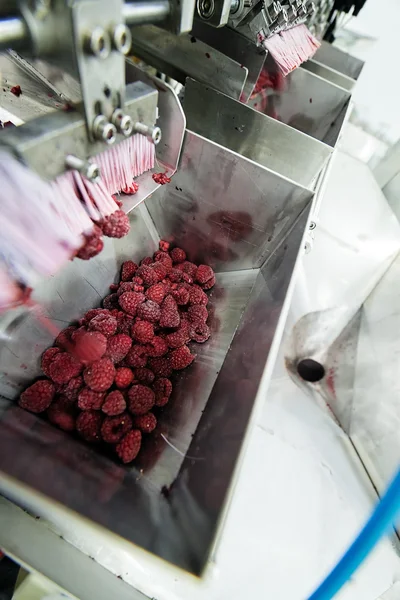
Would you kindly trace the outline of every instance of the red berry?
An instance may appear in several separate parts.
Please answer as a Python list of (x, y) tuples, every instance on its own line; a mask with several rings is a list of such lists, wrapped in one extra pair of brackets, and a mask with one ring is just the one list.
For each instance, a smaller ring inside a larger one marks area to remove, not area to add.
[(75, 430), (75, 412), (73, 406), (68, 406), (68, 404), (65, 404), (62, 399), (60, 400), (56, 399), (47, 410), (47, 416), (50, 422), (58, 427), (63, 430), (71, 432)]
[(105, 392), (98, 392), (94, 391), (88, 387), (84, 387), (80, 392), (78, 396), (78, 407), (82, 410), (100, 410), (102, 406), (105, 396)]
[(159, 323), (161, 327), (170, 328), (177, 328), (180, 323), (180, 318), (178, 310), (174, 309), (162, 308), (161, 315)]
[(208, 316), (208, 312), (205, 306), (201, 305), (197, 305), (193, 306), (190, 306), (187, 312), (187, 315), (190, 322), (195, 323), (205, 323), (207, 320)]
[(106, 417), (101, 428), (101, 435), (104, 441), (108, 443), (117, 443), (125, 435), (131, 430), (132, 426), (132, 420), (130, 416), (126, 413), (120, 415), (112, 417)]
[(69, 326), (60, 332), (57, 337), (55, 341), (55, 345), (63, 349), (68, 348), (70, 343), (71, 343), (71, 339), (72, 333), (78, 328), (75, 326)]
[(107, 395), (105, 400), (101, 408), (104, 413), (109, 416), (114, 416), (119, 415), (125, 411), (126, 407), (126, 402), (121, 392), (117, 390), (111, 392)]
[(171, 294), (174, 299), (179, 306), (183, 306), (187, 304), (188, 304), (190, 298), (190, 294), (188, 290), (182, 285), (179, 285), (177, 289), (175, 289), (171, 290)]
[(157, 423), (157, 419), (153, 413), (150, 412), (146, 414), (134, 417), (133, 422), (133, 426), (138, 429), (144, 433), (151, 433), (156, 427)]
[(169, 363), (173, 370), (181, 370), (187, 367), (192, 363), (196, 356), (191, 354), (189, 348), (185, 345), (171, 352), (168, 357)]
[(131, 281), (129, 282), (121, 282), (118, 287), (117, 292), (116, 292), (118, 297), (120, 297), (123, 293), (128, 292), (132, 292), (136, 290), (134, 290), (134, 286), (135, 284)]
[(138, 268), (138, 265), (134, 262), (130, 260), (123, 262), (121, 269), (121, 281), (125, 282), (130, 281), (131, 281), (135, 274)]
[(109, 314), (109, 310), (100, 308), (95, 308), (97, 309), (93, 309), (89, 310), (79, 322), (80, 325), (86, 325), (96, 316), (100, 314), (104, 314), (108, 315)]
[(119, 298), (119, 304), (124, 311), (130, 315), (135, 316), (137, 312), (138, 307), (144, 302), (145, 298), (144, 293), (132, 292), (124, 292)]
[(67, 383), (70, 379), (79, 375), (83, 368), (82, 364), (72, 356), (66, 352), (60, 352), (53, 359), (49, 367), (49, 374), (51, 379), (56, 383), (62, 384)]
[(159, 336), (155, 336), (149, 344), (146, 344), (147, 353), (149, 357), (160, 357), (165, 355), (168, 351), (168, 344), (163, 338)]
[(150, 322), (144, 321), (138, 321), (132, 326), (131, 333), (133, 339), (140, 343), (145, 344), (151, 341), (154, 337), (154, 326)]
[(191, 340), (191, 336), (189, 333), (189, 328), (188, 325), (180, 327), (176, 332), (171, 333), (166, 336), (165, 340), (169, 348), (179, 348), (187, 343)]
[(129, 335), (120, 333), (110, 337), (107, 343), (106, 356), (111, 359), (113, 363), (117, 364), (124, 359), (130, 350), (132, 345), (132, 341)]
[(187, 261), (183, 262), (185, 263), (178, 264), (176, 268), (182, 268), (183, 272), (188, 274), (190, 277), (194, 278), (197, 270), (197, 265), (191, 262)]
[(61, 352), (60, 348), (55, 347), (51, 347), (46, 350), (42, 355), (41, 362), (41, 367), (43, 372), (49, 377), (49, 368), (54, 357), (60, 352)]
[(124, 464), (126, 464), (134, 460), (138, 454), (140, 450), (141, 444), (141, 433), (139, 430), (135, 429), (126, 434), (122, 440), (117, 444), (116, 449), (117, 454)]
[(168, 359), (163, 357), (156, 357), (154, 358), (148, 358), (148, 364), (149, 368), (153, 371), (156, 377), (169, 377), (172, 373), (172, 368)]
[(168, 271), (167, 267), (161, 262), (160, 261), (156, 262), (155, 262), (150, 265), (151, 269), (156, 273), (158, 281), (162, 281), (166, 276)]
[(192, 305), (207, 305), (208, 303), (208, 297), (200, 287), (196, 285), (194, 285), (190, 288), (189, 293), (189, 304)]
[(197, 282), (198, 282), (202, 285), (214, 277), (214, 273), (212, 269), (212, 268), (207, 265), (200, 265), (197, 269), (195, 274), (195, 278)]
[(131, 384), (134, 379), (134, 375), (131, 369), (127, 367), (121, 367), (116, 369), (115, 380), (115, 384), (118, 388), (122, 389), (127, 388)]
[(83, 260), (88, 260), (93, 257), (97, 255), (103, 250), (104, 244), (102, 238), (102, 230), (95, 225), (92, 233), (88, 235), (84, 235), (85, 241), (84, 243), (77, 253), (77, 257)]
[(140, 262), (141, 267), (143, 265), (149, 266), (151, 263), (152, 265), (153, 259), (150, 257), (144, 257)]
[(71, 379), (63, 388), (62, 393), (67, 400), (72, 403), (77, 401), (78, 396), (79, 392), (83, 386), (83, 380), (82, 376), (78, 376)]
[(108, 309), (109, 310), (116, 308), (118, 308), (118, 297), (116, 293), (112, 293), (104, 298), (103, 301), (103, 305), (104, 309)]
[(117, 331), (118, 333), (122, 333), (128, 335), (130, 335), (131, 328), (133, 323), (133, 317), (124, 313), (121, 310), (121, 314), (117, 316)]
[(209, 339), (210, 335), (210, 328), (204, 323), (200, 322), (192, 323), (189, 330), (191, 339), (198, 343), (203, 343)]
[(157, 262), (162, 262), (163, 264), (168, 270), (172, 268), (173, 265), (172, 260), (169, 255), (166, 252), (158, 251), (154, 253), (154, 261)]
[(117, 328), (117, 322), (116, 318), (110, 315), (101, 314), (96, 316), (90, 321), (88, 326), (89, 330), (93, 330), (102, 333), (105, 337), (109, 337), (115, 333)]
[(148, 357), (147, 350), (145, 346), (138, 345), (134, 345), (129, 352), (126, 357), (126, 364), (131, 367), (145, 367), (147, 362)]
[(116, 292), (118, 290), (119, 286), (118, 284), (110, 284), (109, 288), (111, 292)]
[(168, 252), (170, 247), (170, 243), (164, 240), (160, 240), (159, 243), (159, 247), (160, 251), (164, 252)]
[(95, 331), (84, 331), (74, 339), (74, 344), (73, 351), (75, 356), (84, 364), (89, 364), (102, 358), (107, 348), (107, 338), (99, 332)]
[(76, 429), (80, 436), (88, 442), (95, 442), (100, 441), (100, 435), (101, 427), (103, 419), (102, 415), (99, 411), (88, 410), (80, 413), (76, 421)]
[(160, 320), (161, 312), (159, 305), (151, 300), (147, 300), (140, 305), (137, 312), (137, 317), (143, 320), (148, 321), (152, 323), (156, 323)]
[(212, 288), (215, 284), (216, 283), (216, 279), (214, 275), (213, 277), (209, 279), (206, 283), (202, 284), (203, 291), (204, 290), (208, 290)]
[(162, 283), (158, 283), (151, 286), (147, 289), (145, 294), (148, 300), (150, 300), (158, 304), (159, 305), (161, 304), (166, 294), (166, 289), (164, 284)]
[(115, 372), (115, 368), (112, 362), (109, 358), (103, 358), (95, 362), (85, 369), (83, 376), (85, 382), (92, 390), (102, 392), (110, 388), (114, 380)]
[(155, 404), (160, 407), (165, 405), (168, 401), (171, 395), (173, 387), (171, 381), (166, 378), (161, 378), (156, 380), (153, 386), (153, 390), (155, 394)]
[(104, 218), (100, 224), (104, 235), (109, 237), (120, 238), (126, 236), (130, 229), (130, 224), (128, 216), (121, 210), (118, 210), (110, 215)]
[(20, 407), (34, 413), (40, 413), (45, 411), (50, 405), (54, 397), (55, 391), (55, 386), (50, 380), (39, 380), (30, 386), (20, 395), (19, 402)]
[(138, 270), (137, 273), (138, 276), (143, 279), (143, 282), (146, 287), (148, 287), (158, 282), (159, 280), (158, 276), (155, 270), (150, 267), (151, 266), (145, 265), (141, 265)]
[(140, 277), (135, 276), (134, 278), (133, 276), (132, 282), (133, 284), (142, 285), (143, 285), (143, 279)]
[(134, 415), (141, 415), (147, 413), (153, 406), (155, 402), (155, 395), (153, 391), (150, 387), (140, 384), (138, 384), (131, 387), (128, 392), (128, 403), (129, 411)]
[(150, 369), (142, 367), (140, 367), (135, 369), (135, 379), (142, 383), (149, 384), (153, 383), (155, 378), (154, 374)]
[(10, 88), (10, 92), (14, 95), (18, 97), (22, 94), (21, 86), (19, 85), (15, 85)]
[(168, 271), (168, 277), (172, 282), (177, 283), (181, 282), (183, 279), (183, 275), (182, 271), (176, 268), (173, 268)]
[(180, 248), (177, 247), (172, 250), (171, 249), (170, 255), (174, 263), (183, 263), (186, 259), (186, 254), (184, 250)]

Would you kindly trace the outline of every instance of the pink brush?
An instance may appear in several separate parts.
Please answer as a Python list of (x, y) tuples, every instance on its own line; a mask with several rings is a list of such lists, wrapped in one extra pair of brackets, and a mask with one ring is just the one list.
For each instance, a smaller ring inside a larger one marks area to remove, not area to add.
[(321, 44), (310, 32), (305, 24), (301, 24), (287, 30), (282, 31), (263, 41), (263, 45), (269, 52), (284, 76), (288, 74), (314, 55)]

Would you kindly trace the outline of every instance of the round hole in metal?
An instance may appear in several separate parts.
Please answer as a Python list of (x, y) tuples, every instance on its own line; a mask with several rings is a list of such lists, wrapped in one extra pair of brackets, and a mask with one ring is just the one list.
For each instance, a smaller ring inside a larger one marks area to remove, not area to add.
[(320, 363), (312, 359), (302, 359), (297, 365), (297, 371), (300, 377), (305, 381), (314, 383), (320, 381), (325, 375), (325, 370), (324, 366)]

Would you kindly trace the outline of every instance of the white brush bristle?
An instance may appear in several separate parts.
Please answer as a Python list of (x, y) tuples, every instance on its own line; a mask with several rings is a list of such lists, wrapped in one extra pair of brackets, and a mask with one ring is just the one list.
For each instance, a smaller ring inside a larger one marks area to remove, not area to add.
[(269, 38), (264, 40), (263, 44), (270, 53), (281, 72), (285, 76), (302, 64), (304, 62), (312, 57), (320, 46), (320, 42), (314, 37), (308, 29), (305, 24), (302, 24), (276, 34)]

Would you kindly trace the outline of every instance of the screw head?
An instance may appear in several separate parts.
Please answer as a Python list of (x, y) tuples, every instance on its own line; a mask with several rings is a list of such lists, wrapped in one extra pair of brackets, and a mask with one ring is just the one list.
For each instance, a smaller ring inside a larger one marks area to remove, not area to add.
[(122, 109), (116, 109), (112, 115), (111, 121), (120, 133), (127, 137), (130, 136), (133, 130), (134, 126), (133, 122), (130, 116), (123, 113)]
[(108, 57), (110, 53), (111, 49), (111, 43), (109, 34), (101, 27), (96, 27), (89, 35), (85, 44), (87, 51), (99, 58), (104, 59)]
[(204, 19), (209, 19), (214, 13), (215, 9), (215, 5), (214, 0), (197, 0), (197, 9), (200, 16)]
[(95, 138), (101, 140), (110, 145), (116, 141), (116, 136), (117, 132), (116, 128), (113, 124), (108, 121), (104, 115), (98, 115), (93, 122), (92, 131)]
[(153, 128), (152, 134), (151, 136), (154, 143), (156, 145), (161, 141), (162, 133), (160, 128), (156, 126), (156, 127)]
[(86, 178), (92, 181), (93, 181), (100, 177), (100, 168), (97, 164), (93, 163), (89, 163), (85, 173)]
[(114, 29), (112, 36), (114, 46), (116, 50), (125, 55), (128, 54), (131, 47), (132, 39), (130, 31), (128, 27), (124, 24), (118, 24)]

